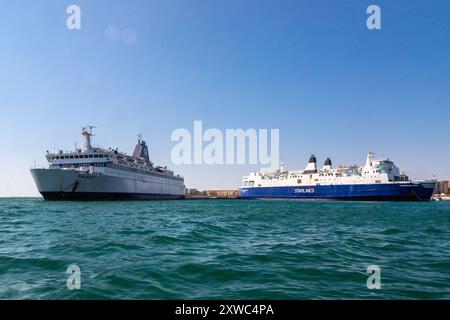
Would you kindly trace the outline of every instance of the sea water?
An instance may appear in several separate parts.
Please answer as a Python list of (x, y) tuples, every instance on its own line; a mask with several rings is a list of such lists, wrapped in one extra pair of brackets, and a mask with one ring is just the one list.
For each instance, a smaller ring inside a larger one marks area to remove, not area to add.
[[(39, 198), (13, 199), (0, 199), (0, 299), (419, 299), (450, 299), (450, 202), (415, 203), (361, 202), (322, 202), (223, 200), (117, 202), (46, 202)], [(367, 267), (379, 266), (380, 289), (369, 289)], [(67, 268), (72, 265), (79, 267), (79, 289), (69, 290)]]

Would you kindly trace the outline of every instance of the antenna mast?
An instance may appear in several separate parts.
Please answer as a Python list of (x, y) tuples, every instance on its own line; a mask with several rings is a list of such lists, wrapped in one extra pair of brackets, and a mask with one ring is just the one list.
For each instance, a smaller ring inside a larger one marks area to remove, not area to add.
[(83, 151), (85, 152), (88, 152), (92, 150), (91, 141), (91, 137), (94, 136), (93, 129), (97, 127), (94, 126), (84, 126), (86, 127), (82, 127), (82, 135), (83, 135), (85, 139), (83, 147)]

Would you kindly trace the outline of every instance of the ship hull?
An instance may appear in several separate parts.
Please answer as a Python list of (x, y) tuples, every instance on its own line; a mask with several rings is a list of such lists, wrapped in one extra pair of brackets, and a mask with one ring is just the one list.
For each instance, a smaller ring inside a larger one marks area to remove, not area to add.
[(435, 186), (435, 182), (427, 182), (423, 183), (401, 183), (379, 184), (367, 184), (347, 185), (301, 186), (273, 187), (262, 187), (240, 188), (240, 198), (249, 199), (287, 199), (310, 200), (373, 201), (414, 201), (419, 202), (430, 201)]
[(86, 172), (81, 172), (74, 170), (46, 169), (32, 169), (31, 173), (39, 192), (45, 200), (91, 201), (104, 200), (168, 200), (183, 199), (185, 196), (185, 189), (183, 181), (178, 179), (167, 178), (160, 176), (150, 180), (138, 180), (112, 176), (91, 174)]
[(41, 192), (41, 194), (45, 200), (50, 201), (116, 201), (139, 200), (178, 200), (186, 198), (184, 195), (154, 194), (142, 193), (114, 193), (104, 192), (106, 193), (98, 192)]

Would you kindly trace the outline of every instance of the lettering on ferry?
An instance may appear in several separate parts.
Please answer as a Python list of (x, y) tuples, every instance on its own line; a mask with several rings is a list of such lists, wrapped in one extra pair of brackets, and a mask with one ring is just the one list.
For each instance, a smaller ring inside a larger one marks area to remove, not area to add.
[(313, 188), (302, 188), (300, 189), (295, 189), (295, 193), (314, 193), (315, 191), (315, 189)]

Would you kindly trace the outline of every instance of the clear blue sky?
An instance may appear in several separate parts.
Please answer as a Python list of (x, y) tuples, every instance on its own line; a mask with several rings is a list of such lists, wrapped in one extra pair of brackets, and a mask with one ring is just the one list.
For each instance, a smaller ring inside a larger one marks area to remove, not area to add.
[[(449, 120), (450, 116), (450, 2), (446, 0), (423, 1), (299, 0), (292, 1), (236, 0), (161, 0), (157, 1), (63, 0), (29, 1), (0, 0), (0, 151), (0, 196), (38, 195), (28, 170), (35, 163), (45, 165), (44, 151), (54, 148), (73, 149), (75, 140), (81, 143), (80, 127), (90, 123), (98, 127), (95, 142), (131, 152), (139, 131), (149, 141), (152, 160), (167, 165), (185, 176), (187, 187), (208, 188), (238, 187), (242, 175), (255, 166), (175, 166), (170, 163), (171, 133), (175, 128), (192, 128), (193, 120), (203, 120), (205, 126), (217, 128), (280, 128), (282, 158), (290, 170), (303, 168), (310, 154), (315, 153), (321, 161), (330, 155), (336, 163), (363, 163), (368, 149), (395, 160), (401, 168), (417, 178), (450, 178)], [(366, 28), (366, 9), (369, 4), (378, 4), (382, 10), (382, 30), (372, 32)], [(77, 31), (66, 30), (66, 7), (71, 4), (80, 5), (82, 12), (82, 29)], [(133, 44), (104, 36), (108, 27), (132, 30), (137, 38)]]

